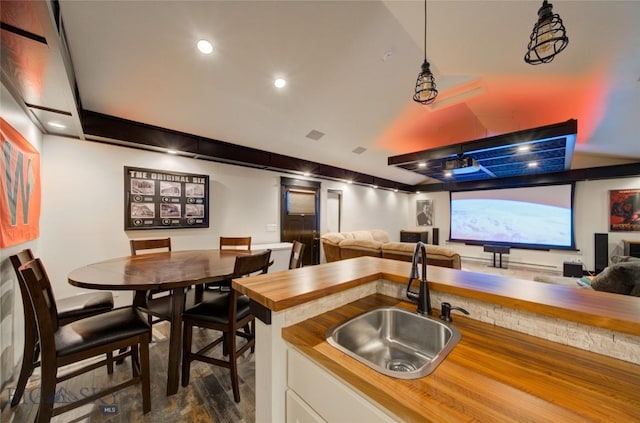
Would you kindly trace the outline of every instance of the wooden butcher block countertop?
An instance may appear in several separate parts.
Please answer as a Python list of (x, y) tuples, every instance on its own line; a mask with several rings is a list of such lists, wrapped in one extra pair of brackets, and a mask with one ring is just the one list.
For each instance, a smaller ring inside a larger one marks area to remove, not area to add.
[[(512, 278), (433, 266), (428, 266), (428, 279), (431, 290), (460, 296), (506, 307), (634, 335), (640, 337), (640, 298)], [(370, 257), (357, 258), (234, 280), (233, 287), (267, 309), (276, 312), (380, 279), (406, 284), (411, 265), (407, 262)]]
[(442, 363), (429, 376), (412, 380), (397, 379), (380, 374), (329, 345), (325, 338), (328, 328), (358, 314), (376, 307), (393, 305), (414, 311), (416, 305), (379, 294), (375, 294), (283, 329), (282, 334), (286, 341), (332, 373), (404, 421), (470, 422), (636, 422), (640, 422), (640, 366), (465, 318), (454, 312), (452, 324), (462, 333), (462, 339)]

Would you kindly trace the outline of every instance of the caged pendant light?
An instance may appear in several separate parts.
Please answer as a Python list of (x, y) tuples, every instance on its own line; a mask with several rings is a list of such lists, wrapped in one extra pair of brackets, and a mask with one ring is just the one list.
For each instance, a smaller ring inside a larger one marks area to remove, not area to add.
[(545, 0), (538, 12), (538, 20), (534, 26), (524, 59), (526, 63), (534, 65), (551, 62), (555, 56), (565, 49), (569, 41), (562, 21), (558, 14), (552, 14), (552, 5)]
[(438, 94), (433, 74), (430, 69), (430, 65), (427, 59), (426, 49), (427, 41), (427, 0), (424, 0), (424, 12), (425, 16), (424, 27), (424, 61), (421, 66), (421, 71), (417, 79), (413, 100), (424, 105), (430, 104), (434, 102)]

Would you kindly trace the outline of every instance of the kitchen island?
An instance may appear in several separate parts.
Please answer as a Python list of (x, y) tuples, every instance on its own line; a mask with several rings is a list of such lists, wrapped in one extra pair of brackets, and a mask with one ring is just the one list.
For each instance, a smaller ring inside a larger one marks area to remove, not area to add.
[[(265, 322), (257, 321), (256, 386), (256, 421), (285, 421), (290, 397), (295, 396), (305, 407), (311, 403), (310, 411), (329, 421), (339, 419), (316, 408), (313, 392), (298, 397), (295, 386), (305, 385), (294, 377), (306, 371), (292, 372), (291, 362), (306, 360), (359, 395), (379, 410), (379, 420), (438, 421), (640, 421), (640, 371), (637, 355), (640, 350), (640, 299), (457, 270), (429, 267), (428, 275), (436, 309), (442, 299), (469, 307), (474, 319), (456, 316), (453, 323), (462, 333), (462, 340), (431, 375), (415, 380), (401, 380), (382, 375), (331, 347), (324, 339), (326, 329), (369, 308), (391, 304), (410, 309), (414, 306), (401, 299), (411, 264), (391, 260), (363, 257), (355, 259), (233, 281), (233, 287), (252, 298), (256, 312)], [(551, 319), (569, 332), (554, 336), (581, 339), (575, 334), (587, 330), (587, 338), (593, 339), (611, 332), (621, 345), (612, 344), (625, 361), (554, 342), (534, 332), (545, 324), (541, 319)], [(516, 312), (516, 329), (524, 327), (536, 337), (500, 327), (504, 322), (491, 314), (491, 309), (512, 318)]]

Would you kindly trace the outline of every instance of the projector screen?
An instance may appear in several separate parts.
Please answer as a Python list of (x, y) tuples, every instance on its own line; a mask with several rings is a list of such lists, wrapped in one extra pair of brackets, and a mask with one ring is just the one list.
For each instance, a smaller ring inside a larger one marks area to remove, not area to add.
[(573, 225), (573, 184), (558, 185), (450, 192), (450, 240), (476, 244), (495, 244), (523, 248), (548, 249), (575, 249)]

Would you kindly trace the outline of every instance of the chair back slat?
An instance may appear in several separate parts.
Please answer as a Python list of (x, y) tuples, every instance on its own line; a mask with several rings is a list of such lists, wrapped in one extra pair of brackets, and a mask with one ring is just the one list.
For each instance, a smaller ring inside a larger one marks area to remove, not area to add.
[(250, 237), (219, 237), (219, 248), (222, 249), (228, 248), (235, 249), (240, 249), (244, 250), (245, 249), (249, 251), (251, 250), (251, 242), (252, 238)]
[(240, 255), (236, 257), (234, 269), (233, 278), (237, 278), (254, 274), (260, 274), (267, 273), (270, 262), (271, 249), (268, 249), (263, 252), (249, 255)]
[(34, 313), (33, 308), (27, 287), (21, 272), (20, 271), (20, 267), (34, 259), (33, 252), (29, 249), (25, 249), (9, 257), (15, 272), (20, 290), (23, 308), (25, 323), (25, 325), (29, 325), (36, 330), (35, 314)]
[(166, 251), (171, 251), (171, 238), (162, 238), (160, 239), (131, 240), (130, 241), (131, 255), (137, 255), (139, 251), (148, 250), (157, 250), (162, 249)]
[(303, 266), (303, 255), (305, 248), (305, 244), (298, 241), (294, 240), (290, 257), (289, 265), (289, 269), (294, 269), (299, 268)]
[(57, 309), (55, 299), (48, 276), (40, 259), (36, 258), (22, 265), (19, 269), (25, 286), (28, 293), (33, 310), (43, 350), (45, 347), (44, 343), (50, 343), (54, 345), (53, 335), (59, 328)]

